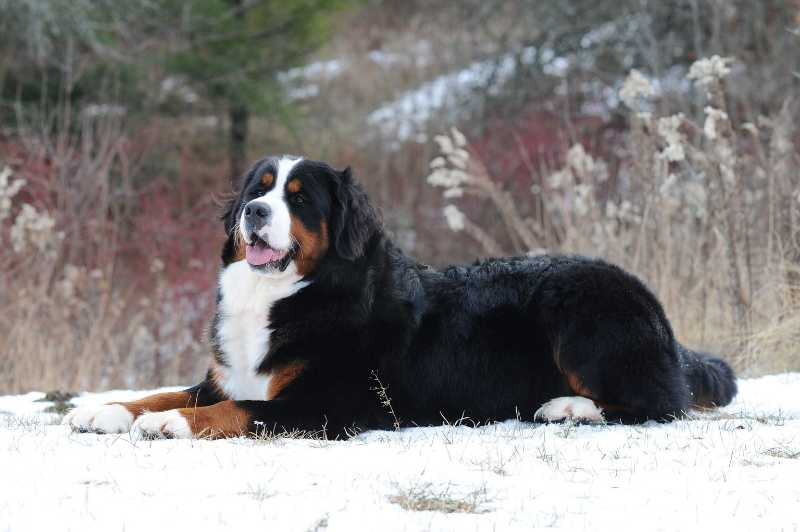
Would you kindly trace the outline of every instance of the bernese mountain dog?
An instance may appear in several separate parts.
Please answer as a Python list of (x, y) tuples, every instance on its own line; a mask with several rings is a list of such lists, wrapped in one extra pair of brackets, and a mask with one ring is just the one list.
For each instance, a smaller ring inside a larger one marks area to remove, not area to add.
[(471, 265), (436, 269), (409, 258), (389, 240), (362, 187), (353, 179), (349, 168), (339, 172), (327, 164), (297, 157), (283, 156), (260, 159), (244, 177), (238, 195), (224, 213), (225, 241), (218, 287), (217, 308), (211, 327), (212, 361), (204, 381), (184, 391), (157, 394), (136, 401), (75, 408), (64, 420), (76, 432), (131, 433), (133, 437), (227, 437), (277, 431), (335, 438), (349, 436), (363, 430), (434, 424), (464, 418), (480, 423), (516, 418), (524, 421), (635, 422), (672, 420), (692, 409), (728, 405), (737, 391), (734, 373), (723, 360), (685, 348), (677, 341), (658, 299), (637, 278), (602, 260), (573, 256), (549, 255), (481, 260)]

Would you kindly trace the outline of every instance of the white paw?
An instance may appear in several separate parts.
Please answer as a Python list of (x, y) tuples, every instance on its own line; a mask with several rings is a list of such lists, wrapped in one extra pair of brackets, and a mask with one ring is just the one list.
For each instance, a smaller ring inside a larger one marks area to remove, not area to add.
[(145, 413), (138, 417), (131, 430), (132, 438), (137, 439), (182, 438), (192, 438), (192, 431), (185, 417), (176, 410), (169, 410), (162, 412)]
[(134, 416), (121, 404), (83, 406), (73, 409), (64, 417), (62, 424), (69, 425), (73, 431), (82, 432), (91, 432), (111, 434), (128, 432), (134, 420)]
[(534, 420), (552, 421), (563, 420), (590, 421), (601, 422), (603, 421), (602, 409), (597, 406), (592, 400), (584, 397), (575, 396), (573, 397), (559, 397), (551, 400), (542, 405), (534, 414)]

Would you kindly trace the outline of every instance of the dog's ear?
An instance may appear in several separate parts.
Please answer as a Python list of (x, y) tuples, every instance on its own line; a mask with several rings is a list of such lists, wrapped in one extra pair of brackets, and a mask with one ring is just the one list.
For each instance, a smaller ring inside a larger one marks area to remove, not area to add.
[(238, 206), (240, 202), (240, 193), (238, 193), (229, 199), (225, 206), (225, 209), (220, 218), (223, 222), (226, 235), (230, 236), (236, 224)]
[(370, 204), (366, 193), (361, 186), (353, 180), (351, 170), (349, 166), (341, 172), (337, 172), (332, 182), (332, 192), (333, 200), (331, 220), (332, 249), (341, 258), (352, 261), (363, 256), (367, 243), (374, 234), (380, 230), (380, 222), (376, 211)]
[(243, 203), (243, 194), (246, 187), (257, 173), (258, 169), (266, 159), (261, 159), (254, 164), (245, 174), (233, 180), (233, 187), (232, 194), (229, 200), (225, 205), (225, 209), (219, 219), (223, 221), (226, 235), (230, 236), (232, 232), (235, 228), (239, 218), (239, 209)]
[(238, 178), (234, 183), (234, 190), (232, 195), (225, 205), (225, 208), (219, 219), (223, 222), (226, 236), (226, 240), (221, 253), (222, 260), (225, 265), (240, 259), (240, 256), (243, 251), (240, 236), (236, 230), (239, 218), (240, 210), (243, 201), (242, 195), (246, 186), (255, 170), (251, 169), (245, 175)]
[(235, 230), (236, 226), (236, 221), (240, 199), (238, 194), (228, 201), (225, 211), (221, 216), (224, 225), (226, 236), (225, 242), (222, 249), (221, 258), (224, 265), (228, 265), (235, 261), (239, 260), (241, 252), (241, 244), (239, 241), (239, 236)]

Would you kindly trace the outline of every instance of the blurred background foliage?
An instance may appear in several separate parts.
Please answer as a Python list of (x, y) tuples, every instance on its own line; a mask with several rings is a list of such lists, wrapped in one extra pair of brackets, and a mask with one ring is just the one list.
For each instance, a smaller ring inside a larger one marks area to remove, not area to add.
[[(0, 3), (0, 45), (4, 60), (0, 72), (0, 87), (4, 102), (13, 102), (24, 111), (41, 111), (43, 102), (51, 107), (66, 99), (77, 108), (101, 105), (141, 120), (155, 114), (176, 116), (218, 109), (227, 111), (232, 176), (240, 175), (245, 166), (249, 114), (267, 115), (285, 112), (283, 93), (277, 81), (279, 73), (301, 63), (306, 56), (327, 41), (334, 14), (349, 3), (345, 0), (304, 0), (288, 1), (202, 0), (187, 2), (148, 0), (121, 3), (113, 1), (44, 2), (36, 0), (13, 0)], [(4, 108), (4, 119), (14, 121), (9, 108)]]
[[(734, 58), (724, 90), (725, 110), (735, 132), (766, 131), (762, 137), (734, 142), (735, 151), (763, 162), (736, 166), (744, 192), (768, 188), (757, 175), (782, 175), (787, 186), (768, 189), (787, 200), (754, 200), (751, 218), (736, 221), (749, 245), (735, 260), (776, 265), (754, 241), (781, 247), (782, 288), (791, 292), (795, 247), (797, 133), (792, 118), (800, 77), (800, 0), (563, 0), (557, 1), (437, 0), (70, 0), (0, 0), (0, 170), (8, 169), (0, 184), (0, 267), (0, 391), (48, 387), (145, 386), (192, 380), (205, 365), (202, 326), (211, 311), (221, 229), (216, 221), (220, 206), (249, 162), (265, 154), (294, 153), (353, 168), (383, 212), (387, 228), (405, 250), (434, 265), (471, 260), (488, 252), (525, 253), (542, 249), (611, 256), (644, 277), (665, 298), (699, 283), (694, 273), (673, 286), (660, 285), (659, 255), (633, 243), (636, 251), (569, 239), (570, 230), (591, 228), (552, 211), (551, 177), (569, 163), (570, 148), (579, 145), (606, 169), (591, 193), (598, 204), (650, 206), (644, 192), (659, 173), (636, 163), (646, 140), (661, 142), (659, 135), (634, 137), (637, 116), (621, 102), (619, 92), (632, 69), (643, 72), (654, 91), (638, 112), (662, 117), (682, 113), (686, 123), (702, 126), (709, 100), (703, 90), (685, 77), (694, 61), (715, 55)], [(481, 232), (451, 231), (442, 208), (453, 200), (433, 190), (427, 180), (430, 162), (441, 152), (434, 137), (455, 127), (464, 134), (469, 154), (495, 186), (459, 199), (459, 208)], [(704, 318), (702, 332), (678, 323), (679, 332), (708, 348), (729, 349), (732, 332), (755, 333), (761, 317), (749, 299), (742, 318)], [(506, 226), (489, 199), (506, 193), (523, 221), (536, 229), (527, 240)], [(715, 232), (709, 221), (708, 236), (691, 255), (701, 261), (715, 260), (715, 245), (730, 248), (733, 232)], [(685, 174), (713, 192), (691, 164), (673, 163), (662, 177)], [(703, 286), (725, 291), (727, 271), (699, 276)], [(778, 277), (767, 273), (750, 277), (752, 297)], [(786, 226), (778, 239), (766, 239), (767, 227)], [(714, 304), (708, 293), (690, 292), (705, 305)], [(780, 131), (786, 150), (779, 146), (776, 125), (790, 124)], [(587, 185), (575, 172), (575, 187)], [(682, 310), (678, 300), (668, 310)]]

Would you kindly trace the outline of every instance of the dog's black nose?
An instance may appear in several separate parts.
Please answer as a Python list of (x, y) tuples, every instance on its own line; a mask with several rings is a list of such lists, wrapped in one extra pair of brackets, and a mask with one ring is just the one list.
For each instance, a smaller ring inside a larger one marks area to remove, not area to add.
[(249, 230), (256, 231), (268, 223), (271, 216), (271, 210), (269, 206), (261, 202), (255, 201), (247, 204), (244, 209), (245, 221)]

